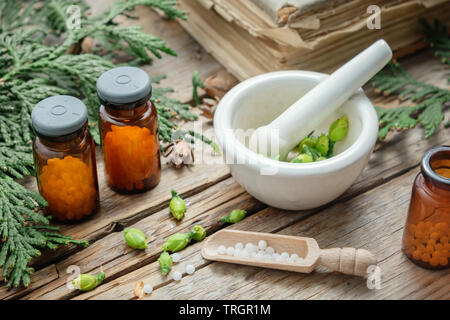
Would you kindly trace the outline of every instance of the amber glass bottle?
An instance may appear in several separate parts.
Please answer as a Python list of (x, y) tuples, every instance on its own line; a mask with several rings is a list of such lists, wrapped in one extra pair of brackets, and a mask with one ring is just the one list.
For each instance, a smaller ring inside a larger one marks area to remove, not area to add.
[(49, 203), (44, 212), (60, 221), (71, 221), (80, 220), (93, 214), (99, 206), (99, 197), (94, 142), (87, 128), (87, 113), (86, 106), (79, 99), (69, 96), (55, 96), (39, 102), (32, 111), (32, 124), (36, 135), (33, 146), (38, 185), (40, 193)]
[(97, 81), (98, 94), (102, 104), (99, 111), (100, 126), (105, 166), (105, 173), (108, 185), (118, 193), (134, 193), (146, 191), (154, 187), (159, 183), (161, 174), (160, 148), (157, 130), (158, 126), (157, 110), (150, 99), (152, 91), (151, 80), (147, 73), (138, 68), (126, 67), (119, 67), (106, 72)]
[(421, 162), (421, 171), (416, 178), (414, 182), (410, 206), (403, 238), (403, 249), (405, 253), (412, 261), (421, 266), (432, 269), (443, 269), (449, 267), (449, 261), (450, 245), (449, 241), (450, 233), (450, 146), (443, 146), (433, 148), (426, 153)]

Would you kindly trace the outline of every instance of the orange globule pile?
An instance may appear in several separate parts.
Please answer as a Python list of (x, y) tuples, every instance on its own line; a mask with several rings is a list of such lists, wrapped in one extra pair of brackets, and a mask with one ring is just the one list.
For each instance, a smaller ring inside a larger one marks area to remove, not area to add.
[(54, 158), (48, 160), (46, 165), (42, 169), (40, 177), (40, 187), (42, 196), (48, 201), (48, 213), (59, 220), (78, 220), (92, 213), (97, 206), (97, 193), (92, 170), (88, 165), (79, 159), (71, 156), (67, 156), (63, 159)]
[(432, 267), (436, 267), (440, 266), (444, 267), (448, 265), (448, 261), (450, 250), (449, 238), (450, 234), (449, 226), (447, 222), (439, 222), (434, 224), (428, 221), (428, 222), (422, 221), (416, 224), (408, 224), (408, 231), (404, 240), (405, 244), (405, 252), (415, 260), (429, 265)]
[(112, 125), (111, 130), (106, 134), (103, 142), (104, 146), (105, 166), (108, 182), (111, 186), (130, 191), (136, 189), (140, 190), (144, 188), (144, 180), (150, 178), (153, 173), (157, 160), (156, 158), (158, 145), (157, 141), (148, 128), (143, 128), (136, 126), (121, 126)]

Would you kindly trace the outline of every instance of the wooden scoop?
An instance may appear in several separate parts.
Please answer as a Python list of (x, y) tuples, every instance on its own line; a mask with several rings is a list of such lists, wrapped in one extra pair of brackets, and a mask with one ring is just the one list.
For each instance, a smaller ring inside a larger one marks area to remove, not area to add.
[(346, 101), (363, 85), (384, 67), (392, 57), (392, 52), (388, 44), (383, 40), (378, 40), (340, 68), (308, 92), (279, 116), (269, 124), (258, 128), (251, 137), (249, 148), (255, 152), (272, 157), (279, 155), (281, 160), (285, 159), (289, 151), (327, 118), (329, 114), (336, 110)]
[[(335, 271), (350, 275), (363, 276), (367, 274), (368, 267), (377, 263), (376, 257), (368, 251), (363, 249), (345, 248), (320, 249), (316, 241), (312, 238), (298, 237), (265, 233), (249, 232), (234, 230), (222, 230), (210, 236), (204, 244), (202, 250), (202, 254), (205, 259), (217, 261), (283, 270), (305, 273), (310, 273), (315, 269), (316, 265), (321, 265)], [(260, 240), (265, 240), (268, 246), (274, 248), (277, 253), (287, 252), (291, 254), (295, 253), (300, 257), (304, 259), (303, 263), (289, 262), (263, 261), (252, 258), (242, 258), (218, 253), (219, 246), (233, 247), (240, 242), (244, 244), (249, 243), (257, 245)]]

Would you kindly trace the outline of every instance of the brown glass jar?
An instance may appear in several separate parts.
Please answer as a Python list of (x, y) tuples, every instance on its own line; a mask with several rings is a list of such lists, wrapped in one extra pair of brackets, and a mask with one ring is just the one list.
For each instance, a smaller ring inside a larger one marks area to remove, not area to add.
[(101, 76), (96, 84), (101, 104), (99, 112), (100, 127), (105, 167), (105, 174), (108, 185), (118, 193), (136, 193), (146, 191), (154, 187), (159, 183), (161, 175), (160, 146), (158, 136), (158, 120), (156, 108), (150, 99), (152, 90), (151, 79), (145, 72), (138, 68), (126, 67), (120, 67), (108, 71)]
[(443, 269), (449, 267), (449, 263), (450, 245), (449, 241), (450, 235), (450, 146), (440, 146), (432, 149), (427, 152), (423, 158), (421, 164), (421, 171), (417, 176), (414, 182), (410, 206), (403, 237), (403, 250), (410, 260), (421, 266), (432, 269)]
[(83, 219), (93, 214), (99, 206), (99, 193), (95, 154), (95, 146), (92, 138), (88, 130), (86, 105), (78, 99), (70, 96), (55, 96), (39, 102), (34, 108), (32, 114), (32, 124), (36, 135), (33, 146), (39, 191), (48, 203), (45, 213), (60, 221), (74, 221)]

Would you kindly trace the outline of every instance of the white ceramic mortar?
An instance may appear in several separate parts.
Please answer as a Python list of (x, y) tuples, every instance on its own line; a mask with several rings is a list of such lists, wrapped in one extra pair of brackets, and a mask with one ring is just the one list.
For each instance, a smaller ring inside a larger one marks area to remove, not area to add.
[(318, 162), (299, 164), (276, 161), (259, 155), (247, 148), (245, 139), (239, 136), (239, 129), (248, 130), (268, 124), (324, 78), (326, 74), (304, 71), (282, 71), (261, 75), (242, 82), (230, 91), (221, 101), (215, 113), (214, 122), (215, 133), (226, 161), (229, 165), (233, 176), (251, 195), (262, 202), (274, 207), (290, 210), (303, 210), (321, 206), (335, 199), (347, 190), (358, 177), (367, 163), (377, 139), (378, 127), (378, 119), (372, 104), (361, 89), (355, 94), (337, 111), (329, 116), (316, 130), (316, 134), (327, 133), (331, 123), (342, 115), (346, 115), (349, 120), (349, 133), (345, 139), (337, 143), (334, 158)]

